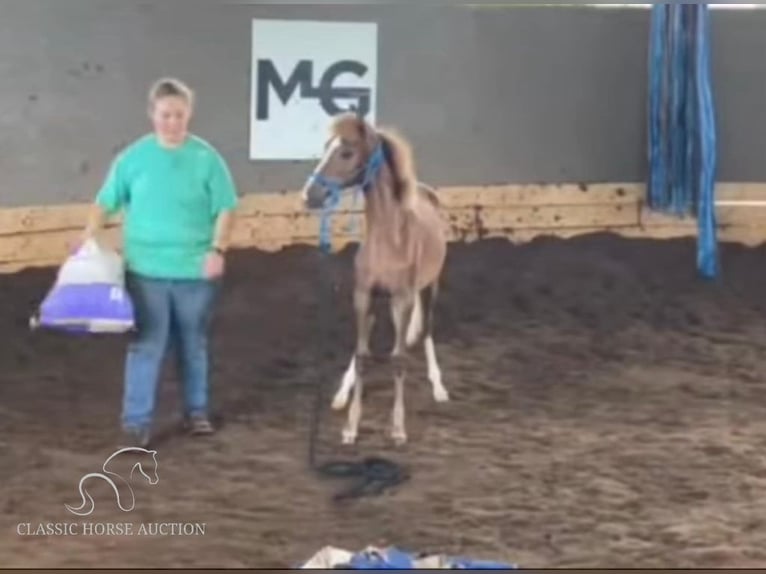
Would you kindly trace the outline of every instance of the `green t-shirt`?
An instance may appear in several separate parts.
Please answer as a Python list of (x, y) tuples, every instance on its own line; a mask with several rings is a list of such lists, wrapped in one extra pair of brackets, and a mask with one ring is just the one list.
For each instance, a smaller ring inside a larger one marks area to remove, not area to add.
[(140, 274), (157, 278), (195, 279), (203, 277), (204, 260), (212, 245), (217, 217), (222, 211), (234, 209), (238, 201), (236, 188), (226, 162), (212, 146), (200, 138), (192, 135), (179, 147), (167, 148), (162, 146), (153, 133), (142, 137), (123, 150), (114, 160), (104, 183), (97, 195), (96, 202), (110, 215), (123, 210), (123, 248), (127, 269)]

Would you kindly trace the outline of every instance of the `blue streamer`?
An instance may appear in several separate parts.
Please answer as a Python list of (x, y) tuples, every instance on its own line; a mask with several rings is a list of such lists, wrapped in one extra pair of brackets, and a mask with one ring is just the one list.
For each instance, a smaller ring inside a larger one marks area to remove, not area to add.
[(648, 203), (651, 209), (660, 209), (664, 206), (662, 202), (663, 192), (666, 185), (665, 148), (663, 135), (664, 127), (663, 101), (665, 92), (664, 88), (665, 84), (662, 63), (665, 57), (667, 26), (667, 12), (666, 5), (660, 4), (653, 4), (651, 16), (652, 20), (650, 43), (649, 139), (649, 163), (651, 167), (648, 191)]
[(689, 94), (687, 100), (687, 122), (689, 126), (689, 143), (687, 150), (689, 165), (687, 176), (688, 186), (693, 192), (692, 198), (690, 202), (690, 212), (693, 216), (699, 208), (700, 195), (699, 174), (702, 167), (701, 143), (700, 139), (702, 134), (703, 126), (699, 116), (700, 106), (697, 90), (698, 82), (701, 77), (697, 64), (697, 57), (700, 47), (697, 36), (697, 30), (698, 22), (696, 13), (693, 8), (689, 23), (690, 45), (693, 56), (689, 74), (687, 74), (687, 89)]
[(699, 104), (699, 114), (701, 158), (699, 176), (698, 231), (698, 254), (697, 265), (700, 272), (705, 278), (715, 278), (719, 272), (719, 261), (717, 245), (717, 225), (715, 211), (715, 184), (717, 169), (716, 136), (716, 126), (710, 74), (710, 50), (708, 40), (710, 36), (710, 20), (709, 9), (705, 4), (697, 9), (697, 76), (696, 91)]
[(647, 201), (650, 208), (683, 217), (696, 215), (698, 224), (698, 242), (697, 265), (699, 273), (708, 279), (718, 274), (718, 261), (715, 211), (716, 137), (712, 91), (710, 78), (709, 7), (703, 4), (656, 4), (652, 6), (649, 61), (648, 150), (649, 168)]
[(672, 213), (682, 215), (688, 199), (688, 182), (684, 181), (683, 174), (682, 151), (685, 147), (686, 132), (683, 124), (685, 96), (684, 89), (684, 82), (686, 75), (685, 64), (685, 47), (683, 31), (683, 22), (682, 5), (672, 5), (671, 10), (672, 34), (672, 67), (673, 75), (671, 79), (671, 107), (672, 119), (670, 136), (671, 140), (670, 157), (671, 179), (672, 190), (671, 195), (671, 205)]

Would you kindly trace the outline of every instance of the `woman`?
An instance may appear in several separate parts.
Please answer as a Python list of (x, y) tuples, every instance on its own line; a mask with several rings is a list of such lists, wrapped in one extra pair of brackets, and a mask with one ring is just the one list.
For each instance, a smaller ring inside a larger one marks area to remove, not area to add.
[(162, 364), (169, 344), (174, 346), (182, 382), (186, 424), (193, 434), (211, 434), (214, 430), (209, 420), (208, 331), (212, 311), (224, 269), (224, 259), (234, 211), (238, 201), (236, 188), (226, 162), (211, 145), (188, 131), (194, 97), (191, 89), (176, 79), (166, 78), (158, 81), (149, 92), (149, 113), (155, 131), (136, 140), (116, 157), (95, 200), (82, 240), (95, 236), (110, 215), (123, 211), (123, 250), (126, 267), (126, 286), (135, 304), (137, 335), (129, 344), (125, 363), (122, 425), (128, 446), (148, 446)]

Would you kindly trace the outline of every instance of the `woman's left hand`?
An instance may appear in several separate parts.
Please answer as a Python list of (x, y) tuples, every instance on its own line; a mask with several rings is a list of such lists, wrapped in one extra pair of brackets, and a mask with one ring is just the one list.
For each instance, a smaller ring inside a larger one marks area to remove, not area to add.
[(216, 278), (223, 275), (225, 263), (223, 255), (216, 251), (212, 251), (207, 254), (205, 261), (205, 274), (207, 278)]

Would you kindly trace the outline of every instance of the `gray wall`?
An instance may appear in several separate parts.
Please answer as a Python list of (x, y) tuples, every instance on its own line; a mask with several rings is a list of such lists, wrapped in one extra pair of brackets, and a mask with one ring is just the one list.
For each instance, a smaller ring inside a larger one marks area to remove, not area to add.
[[(192, 0), (0, 0), (0, 206), (87, 201), (95, 191), (116, 149), (146, 131), (145, 96), (149, 84), (161, 74), (179, 75), (197, 90), (199, 101), (194, 130), (217, 145), (229, 160), (242, 193), (299, 187), (311, 166), (304, 163), (252, 162), (248, 159), (251, 17), (378, 21), (379, 32), (378, 120), (401, 126), (415, 145), (422, 179), (437, 185), (532, 182), (643, 180), (645, 168), (645, 126), (648, 12), (641, 10), (608, 10), (552, 8), (485, 9), (384, 6), (276, 6)], [(766, 141), (766, 114), (762, 112), (766, 94), (766, 12), (715, 12), (714, 16), (714, 67), (720, 136), (721, 180), (766, 180), (766, 162), (761, 158)]]

